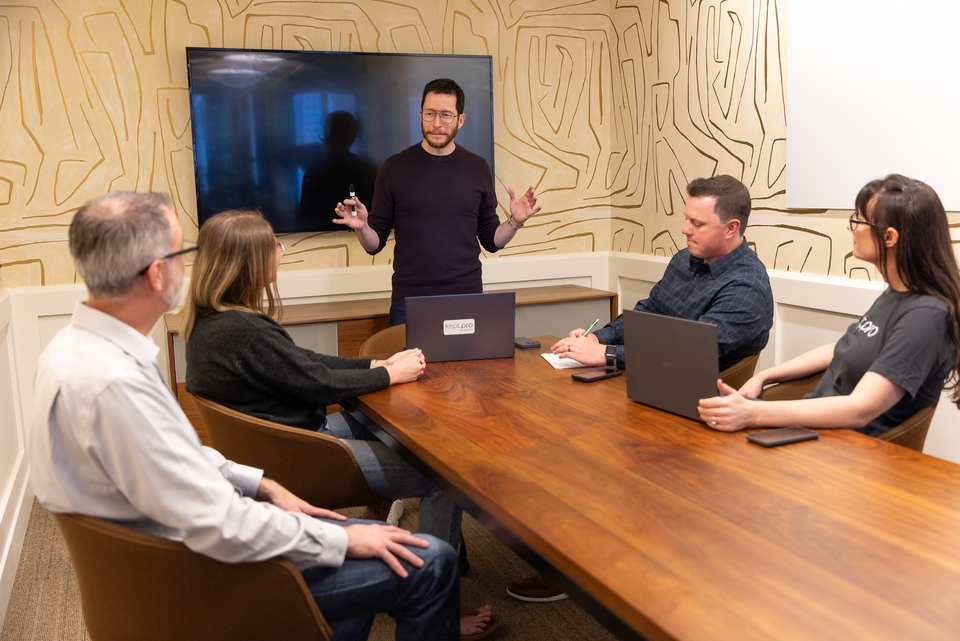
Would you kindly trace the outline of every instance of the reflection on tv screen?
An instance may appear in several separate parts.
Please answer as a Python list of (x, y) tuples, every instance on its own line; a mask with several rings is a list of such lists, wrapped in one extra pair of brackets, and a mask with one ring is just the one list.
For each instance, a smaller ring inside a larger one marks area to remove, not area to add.
[(386, 54), (187, 48), (187, 56), (199, 223), (226, 209), (258, 209), (279, 232), (344, 230), (332, 222), (336, 203), (349, 197), (351, 185), (361, 202), (370, 205), (378, 169), (388, 157), (422, 140), (419, 112), (423, 86), (433, 78), (450, 77), (464, 89), (466, 121), (457, 136), (456, 143), (485, 158), (493, 170), (492, 57), (486, 56)]

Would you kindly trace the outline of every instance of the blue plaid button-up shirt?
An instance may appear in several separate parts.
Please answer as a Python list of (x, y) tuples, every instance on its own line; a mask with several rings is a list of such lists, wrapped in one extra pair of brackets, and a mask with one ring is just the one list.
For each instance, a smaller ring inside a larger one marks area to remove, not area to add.
[[(736, 249), (724, 256), (708, 263), (691, 256), (686, 248), (676, 253), (669, 263), (662, 279), (651, 290), (649, 298), (639, 301), (634, 310), (711, 323), (717, 326), (719, 367), (721, 371), (745, 357), (761, 351), (766, 345), (773, 319), (773, 300), (770, 283), (765, 267), (744, 240)], [(617, 366), (625, 368), (623, 342), (623, 319), (621, 315), (594, 333), (601, 344), (617, 345)]]

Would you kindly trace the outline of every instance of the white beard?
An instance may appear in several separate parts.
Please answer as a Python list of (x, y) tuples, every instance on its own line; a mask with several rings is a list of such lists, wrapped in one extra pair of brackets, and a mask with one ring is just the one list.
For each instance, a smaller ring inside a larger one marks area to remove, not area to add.
[(184, 293), (182, 274), (179, 280), (173, 279), (168, 283), (163, 293), (163, 299), (168, 307), (168, 312), (173, 312), (183, 304)]

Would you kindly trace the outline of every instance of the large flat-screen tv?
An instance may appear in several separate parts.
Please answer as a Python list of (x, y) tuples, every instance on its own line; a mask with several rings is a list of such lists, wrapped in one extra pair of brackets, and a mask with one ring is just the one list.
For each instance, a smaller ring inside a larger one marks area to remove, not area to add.
[(436, 78), (452, 78), (465, 90), (465, 123), (457, 135), (456, 143), (485, 158), (493, 171), (494, 163), (493, 126), (492, 58), (488, 56), (358, 53), (198, 48), (186, 48), (199, 224), (220, 211), (239, 208), (260, 210), (278, 232), (345, 230), (332, 222), (336, 203), (348, 197), (351, 184), (360, 200), (370, 206), (377, 172), (386, 158), (423, 139), (419, 111), (424, 84)]

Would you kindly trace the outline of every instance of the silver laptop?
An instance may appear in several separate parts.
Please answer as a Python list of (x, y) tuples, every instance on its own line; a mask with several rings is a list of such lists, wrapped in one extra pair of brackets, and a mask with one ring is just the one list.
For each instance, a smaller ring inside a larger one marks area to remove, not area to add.
[(492, 293), (413, 297), (406, 297), (406, 343), (408, 348), (421, 348), (427, 362), (467, 360), (514, 357), (516, 295), (514, 291)]
[(631, 400), (700, 421), (697, 408), (699, 399), (717, 395), (718, 363), (717, 329), (715, 325), (627, 309), (624, 313), (624, 343), (627, 372), (627, 395)]

